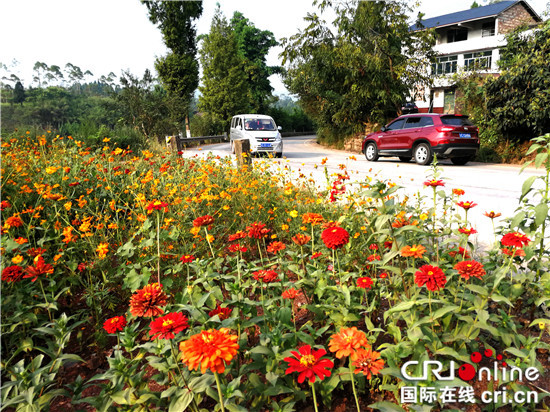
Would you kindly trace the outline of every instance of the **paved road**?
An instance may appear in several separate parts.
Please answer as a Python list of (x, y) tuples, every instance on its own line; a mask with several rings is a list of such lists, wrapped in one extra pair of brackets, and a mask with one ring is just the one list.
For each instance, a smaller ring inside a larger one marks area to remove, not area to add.
[[(317, 144), (314, 136), (284, 137), (284, 159), (267, 159), (277, 167), (287, 165), (296, 173), (300, 172), (315, 179), (319, 187), (326, 186), (326, 181), (322, 167), (315, 168), (315, 165), (321, 166), (322, 158), (328, 158), (326, 164), (329, 174), (339, 172), (339, 164), (345, 164), (350, 172), (352, 182), (364, 181), (367, 176), (390, 180), (404, 187), (404, 192), (409, 196), (415, 196), (419, 191), (430, 198), (432, 189), (423, 187), (423, 182), (429, 178), (431, 169), (426, 166), (419, 166), (412, 162), (404, 163), (395, 158), (382, 158), (376, 162), (367, 162), (363, 154), (325, 148)], [(473, 226), (479, 232), (474, 240), (484, 247), (489, 246), (494, 240), (490, 219), (482, 215), (486, 211), (496, 211), (503, 216), (494, 220), (497, 227), (500, 219), (513, 216), (516, 209), (524, 180), (533, 175), (543, 175), (542, 169), (527, 168), (523, 173), (519, 174), (520, 167), (516, 166), (479, 163), (473, 162), (463, 166), (457, 166), (443, 159), (440, 164), (442, 171), (441, 177), (446, 183), (445, 190), (449, 191), (454, 188), (462, 188), (466, 193), (460, 200), (474, 202), (479, 205), (470, 210), (468, 216)], [(231, 156), (229, 143), (221, 143), (188, 150), (184, 155), (185, 157), (211, 152), (216, 155)], [(355, 156), (357, 160), (352, 160), (349, 156)], [(253, 161), (266, 160), (257, 158)]]

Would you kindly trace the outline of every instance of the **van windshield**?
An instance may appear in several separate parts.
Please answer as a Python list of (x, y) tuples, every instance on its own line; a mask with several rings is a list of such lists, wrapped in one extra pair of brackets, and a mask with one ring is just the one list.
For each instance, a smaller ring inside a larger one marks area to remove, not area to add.
[(270, 119), (259, 119), (256, 118), (252, 119), (245, 119), (245, 125), (244, 129), (247, 130), (276, 131), (275, 123)]

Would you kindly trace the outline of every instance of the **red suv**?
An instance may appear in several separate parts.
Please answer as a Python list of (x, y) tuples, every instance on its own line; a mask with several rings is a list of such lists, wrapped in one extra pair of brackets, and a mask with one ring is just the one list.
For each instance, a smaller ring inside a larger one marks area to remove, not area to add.
[(467, 116), (451, 114), (439, 114), (425, 113), (423, 114), (412, 114), (400, 116), (379, 131), (368, 134), (363, 141), (362, 150), (367, 160), (376, 161), (380, 157), (398, 157), (402, 161), (410, 161), (413, 157), (415, 162), (422, 165), (430, 164), (435, 153), (438, 159), (449, 158), (453, 164), (463, 165), (474, 158), (479, 149), (478, 128), (469, 120)]

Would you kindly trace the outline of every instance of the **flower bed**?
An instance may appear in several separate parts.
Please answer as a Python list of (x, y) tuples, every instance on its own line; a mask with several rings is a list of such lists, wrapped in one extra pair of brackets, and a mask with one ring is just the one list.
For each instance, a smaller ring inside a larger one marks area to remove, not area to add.
[[(533, 191), (534, 178), (525, 182), (519, 212), (494, 233), (498, 242), (487, 253), (474, 250), (467, 237), (475, 230), (468, 222), (468, 210), (479, 205), (459, 188), (448, 187), (437, 166), (425, 184), (425, 195), (433, 206), (414, 205), (399, 196), (399, 187), (387, 181), (366, 181), (355, 192), (345, 187), (347, 172), (328, 178), (330, 191), (318, 193), (305, 178), (290, 182), (287, 176), (270, 171), (269, 161), (236, 170), (227, 158), (183, 159), (167, 153), (139, 152), (108, 145), (94, 151), (69, 137), (26, 134), (5, 139), (2, 145), (2, 403), (7, 407), (33, 406), (40, 409), (63, 398), (96, 410), (303, 410), (308, 403), (316, 409), (330, 409), (342, 403), (356, 409), (402, 410), (412, 404), (445, 407), (497, 407), (508, 402), (502, 399), (486, 401), (483, 394), (505, 384), (511, 393), (536, 392), (537, 398), (513, 402), (522, 407), (545, 403), (544, 390), (548, 390), (547, 361), (550, 320), (543, 310), (550, 299), (550, 279), (546, 230), (548, 223), (548, 173), (541, 190)], [(538, 140), (539, 161), (550, 172), (549, 137)], [(440, 373), (427, 374), (419, 384), (424, 362), (439, 361)], [(66, 383), (63, 375), (76, 367), (81, 377)], [(481, 376), (480, 369), (497, 365), (497, 376)], [(420, 387), (432, 389), (436, 397), (419, 398)], [(523, 380), (505, 373), (514, 367), (526, 375)]]

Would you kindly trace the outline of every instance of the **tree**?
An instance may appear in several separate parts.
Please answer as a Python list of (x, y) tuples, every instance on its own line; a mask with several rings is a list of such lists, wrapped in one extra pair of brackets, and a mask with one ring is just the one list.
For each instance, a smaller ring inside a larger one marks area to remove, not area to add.
[(249, 111), (249, 90), (247, 84), (247, 80), (243, 65), (243, 61), (238, 52), (238, 45), (235, 34), (218, 6), (213, 17), (209, 34), (202, 36), (202, 46), (200, 52), (200, 58), (203, 70), (202, 85), (199, 89), (201, 93), (199, 100), (199, 110), (209, 113), (213, 120), (221, 123), (224, 130), (228, 129), (231, 118), (236, 114)]
[(17, 104), (18, 102), (22, 107), (24, 102), (26, 98), (25, 90), (21, 82), (19, 80), (15, 85), (13, 93), (13, 102)]
[(188, 125), (188, 115), (191, 100), (198, 85), (199, 75), (199, 68), (196, 59), (196, 30), (194, 24), (195, 20), (199, 18), (203, 11), (202, 1), (142, 1), (146, 6), (149, 12), (149, 19), (153, 24), (157, 24), (161, 31), (165, 45), (171, 50), (169, 54), (156, 60), (155, 67), (163, 84), (168, 92), (172, 101), (172, 114), (177, 122), (185, 121)]
[(487, 110), (506, 139), (525, 140), (550, 132), (550, 69), (548, 62), (550, 58), (550, 20), (540, 28), (530, 32), (514, 31), (507, 36), (507, 45), (501, 49), (501, 58), (498, 63), (502, 71), (501, 76), (487, 83)]
[(243, 60), (244, 68), (247, 75), (247, 81), (251, 97), (250, 105), (253, 112), (265, 113), (268, 105), (267, 103), (272, 97), (273, 88), (272, 88), (268, 77), (281, 72), (281, 66), (268, 66), (266, 62), (266, 57), (270, 48), (279, 45), (271, 31), (257, 29), (252, 22), (239, 12), (235, 12), (230, 22), (237, 41), (239, 53)]
[[(408, 7), (405, 2), (363, 1), (350, 0), (334, 6), (337, 17), (334, 30), (316, 14), (310, 14), (305, 18), (310, 24), (305, 30), (283, 41), (283, 64), (287, 65), (285, 83), (290, 92), (299, 96), (302, 106), (308, 115), (312, 117), (324, 132), (333, 139), (340, 139), (353, 133), (363, 131), (365, 124), (385, 121), (394, 116), (407, 95), (420, 86), (429, 84), (431, 80), (427, 68), (434, 54), (432, 48), (435, 42), (433, 32), (429, 30), (410, 32), (408, 22)], [(332, 6), (330, 1), (321, 1), (320, 11)]]
[(170, 133), (169, 127), (166, 126), (165, 120), (168, 116), (168, 109), (166, 103), (166, 91), (156, 82), (149, 70), (146, 70), (142, 79), (140, 79), (129, 72), (124, 72), (120, 79), (123, 88), (116, 96), (117, 101), (124, 117), (125, 121), (148, 138), (155, 136), (158, 138), (164, 134)]

